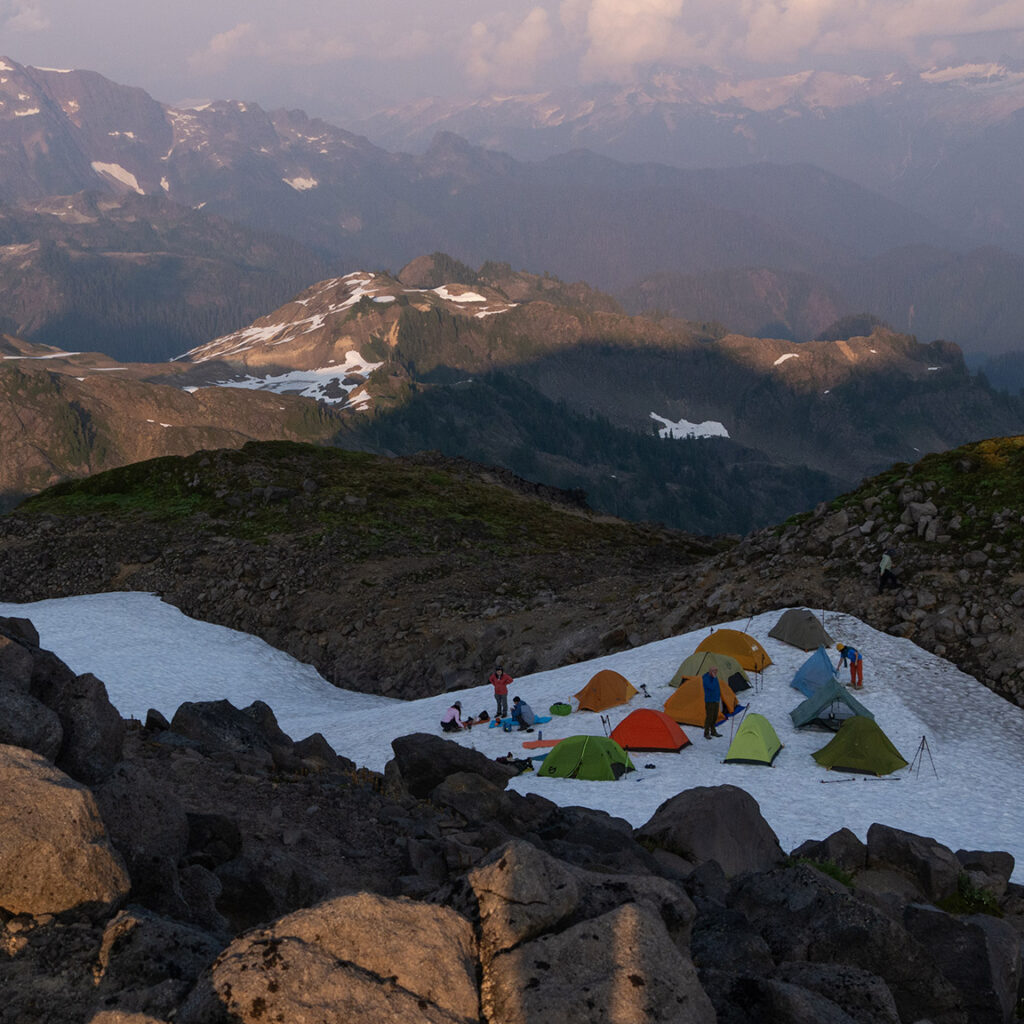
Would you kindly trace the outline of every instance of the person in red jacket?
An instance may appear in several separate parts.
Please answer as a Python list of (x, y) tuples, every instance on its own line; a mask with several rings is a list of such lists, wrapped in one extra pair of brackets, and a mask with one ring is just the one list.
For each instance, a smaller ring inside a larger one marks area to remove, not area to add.
[(508, 716), (508, 688), (514, 682), (513, 677), (506, 673), (500, 663), (495, 666), (494, 672), (490, 675), (488, 680), (493, 687), (497, 707), (496, 717), (500, 719)]

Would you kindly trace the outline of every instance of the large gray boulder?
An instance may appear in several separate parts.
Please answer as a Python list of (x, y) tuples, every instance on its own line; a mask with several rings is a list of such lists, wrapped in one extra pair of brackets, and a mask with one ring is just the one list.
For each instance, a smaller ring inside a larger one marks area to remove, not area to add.
[(933, 901), (943, 899), (956, 893), (962, 867), (954, 853), (932, 838), (919, 836), (888, 826), (876, 823), (870, 826), (867, 836), (867, 859), (869, 869), (894, 869), (907, 875), (919, 886), (926, 897)]
[(397, 738), (391, 742), (395, 756), (393, 764), (405, 787), (410, 794), (420, 799), (426, 798), (446, 777), (459, 773), (475, 773), (503, 789), (510, 779), (519, 773), (514, 767), (496, 762), (476, 751), (437, 736), (425, 733), (416, 733)]
[(151, 1015), (158, 1018), (171, 1018), (202, 972), (211, 965), (223, 945), (209, 934), (190, 926), (155, 915), (138, 907), (133, 906), (115, 915), (105, 928), (99, 953), (94, 966), (95, 991), (98, 1004), (113, 1010)]
[(934, 1024), (965, 1024), (966, 1019), (960, 994), (935, 965), (927, 950), (897, 921), (865, 900), (852, 896), (843, 885), (809, 866), (800, 866), (747, 875), (734, 883), (729, 906), (745, 915), (749, 923), (765, 939), (776, 962), (801, 961), (850, 965), (883, 979), (893, 995), (901, 1020), (930, 1020)]
[(994, 917), (980, 914), (958, 918), (932, 907), (913, 905), (906, 909), (904, 918), (907, 929), (927, 951), (941, 972), (962, 994), (971, 1024), (1001, 1024), (1012, 1019), (1021, 982), (1021, 940), (1012, 926)]
[(259, 1024), (280, 1019), (292, 1024), (473, 1024), (479, 1020), (479, 996), (476, 983), (476, 944), (470, 923), (448, 908), (363, 893), (341, 897), (292, 914), (237, 939), (221, 954), (207, 978), (200, 982), (177, 1014), (177, 1024)]
[(773, 977), (778, 980), (816, 992), (837, 1005), (858, 1024), (901, 1024), (894, 997), (883, 979), (860, 968), (844, 964), (809, 962), (789, 962), (779, 966)]
[(170, 723), (172, 733), (191, 739), (206, 754), (231, 753), (250, 759), (268, 770), (275, 766), (287, 768), (295, 766), (292, 741), (280, 729), (270, 709), (260, 701), (245, 709), (236, 708), (228, 700), (215, 701), (186, 702), (179, 706)]
[(705, 969), (701, 971), (701, 980), (716, 1011), (718, 1024), (857, 1024), (857, 1020), (825, 995), (811, 989), (775, 978)]
[(63, 743), (64, 734), (58, 715), (28, 693), (8, 685), (0, 678), (0, 743), (29, 749), (52, 761), (57, 759)]
[(575, 925), (562, 932), (529, 941), (494, 957), (485, 967), (482, 991), (485, 1018), (493, 1024), (545, 1024), (551, 1020), (566, 1024), (612, 1024), (616, 1022), (644, 1022), (648, 1024), (715, 1024), (715, 1010), (700, 984), (693, 964), (673, 943), (660, 919), (646, 907), (627, 904), (599, 917)]
[(92, 794), (38, 755), (21, 748), (0, 745), (0, 870), (0, 907), (9, 913), (34, 915), (58, 914), (75, 909), (107, 914), (126, 897), (131, 883), (120, 859), (110, 844)]
[(701, 787), (685, 790), (661, 804), (649, 821), (637, 830), (636, 835), (641, 842), (661, 847), (691, 862), (718, 861), (728, 878), (749, 871), (764, 871), (783, 863), (785, 855), (774, 832), (764, 819), (754, 798), (738, 787), (725, 785), (714, 787)]
[(497, 954), (553, 928), (576, 911), (580, 904), (580, 886), (573, 871), (563, 862), (546, 854), (527, 842), (514, 840), (496, 851), (484, 864), (468, 873), (467, 882), (477, 901), (481, 942), (481, 952), (485, 961)]

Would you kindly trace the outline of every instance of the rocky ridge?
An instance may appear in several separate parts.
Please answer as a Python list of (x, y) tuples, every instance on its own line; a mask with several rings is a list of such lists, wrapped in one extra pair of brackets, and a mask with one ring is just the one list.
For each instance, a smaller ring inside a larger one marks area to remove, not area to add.
[[(40, 645), (27, 619), (0, 619), (0, 774), (6, 793), (0, 837), (0, 1023), (44, 1019), (53, 1024), (255, 1024), (267, 1019), (502, 1024), (639, 1020), (703, 1024), (892, 1024), (928, 1020), (941, 1024), (1009, 1024), (1021, 1003), (1024, 888), (1011, 882), (1013, 857), (997, 851), (952, 850), (879, 822), (862, 842), (846, 829), (785, 854), (748, 793), (731, 786), (689, 789), (667, 800), (639, 830), (609, 815), (506, 790), (513, 769), (433, 735), (398, 738), (384, 776), (355, 771), (317, 736), (293, 743), (263, 703), (237, 710), (225, 702), (183, 704), (170, 722), (152, 711), (145, 723), (120, 721), (98, 679), (77, 676)], [(40, 851), (51, 847), (79, 871), (73, 879)], [(53, 725), (44, 737), (33, 726), (41, 718)]]
[[(572, 501), (582, 498), (527, 483), (508, 473), (428, 454), (412, 460), (376, 460), (370, 456), (278, 445), (258, 446), (119, 471), (121, 475), (60, 489), (0, 520), (0, 598), (21, 601), (127, 588), (155, 591), (190, 615), (249, 632), (315, 666), (337, 686), (411, 698), (478, 683), (497, 654), (516, 675), (583, 660), (713, 624), (788, 606), (842, 610), (946, 658), (1011, 701), (1024, 703), (1022, 437), (984, 441), (892, 469), (810, 513), (743, 538), (700, 538), (594, 515)], [(180, 520), (102, 510), (104, 487), (140, 502), (145, 493), (156, 508), (179, 499)], [(885, 548), (895, 548), (900, 588), (877, 594), (876, 567)]]

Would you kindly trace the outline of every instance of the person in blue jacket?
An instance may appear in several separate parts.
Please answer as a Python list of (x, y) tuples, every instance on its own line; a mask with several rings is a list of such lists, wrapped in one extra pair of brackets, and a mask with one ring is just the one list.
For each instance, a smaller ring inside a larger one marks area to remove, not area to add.
[(518, 722), (519, 730), (522, 731), (533, 732), (532, 727), (536, 716), (533, 710), (527, 702), (523, 701), (520, 697), (516, 696), (513, 700), (512, 716), (514, 720)]
[(718, 677), (718, 668), (713, 666), (702, 677), (704, 693), (705, 708), (704, 739), (710, 739), (721, 736), (716, 727), (721, 699), (721, 689)]
[(850, 669), (850, 687), (857, 689), (863, 688), (863, 657), (857, 649), (849, 645), (837, 643), (836, 648), (840, 655), (839, 668), (848, 664)]

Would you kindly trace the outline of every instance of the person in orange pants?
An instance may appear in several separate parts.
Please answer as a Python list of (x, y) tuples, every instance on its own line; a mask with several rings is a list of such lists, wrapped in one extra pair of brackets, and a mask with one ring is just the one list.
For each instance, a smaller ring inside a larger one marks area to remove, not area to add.
[(857, 648), (837, 642), (836, 647), (840, 654), (840, 668), (848, 664), (850, 669), (850, 687), (857, 689), (863, 688), (863, 657)]

